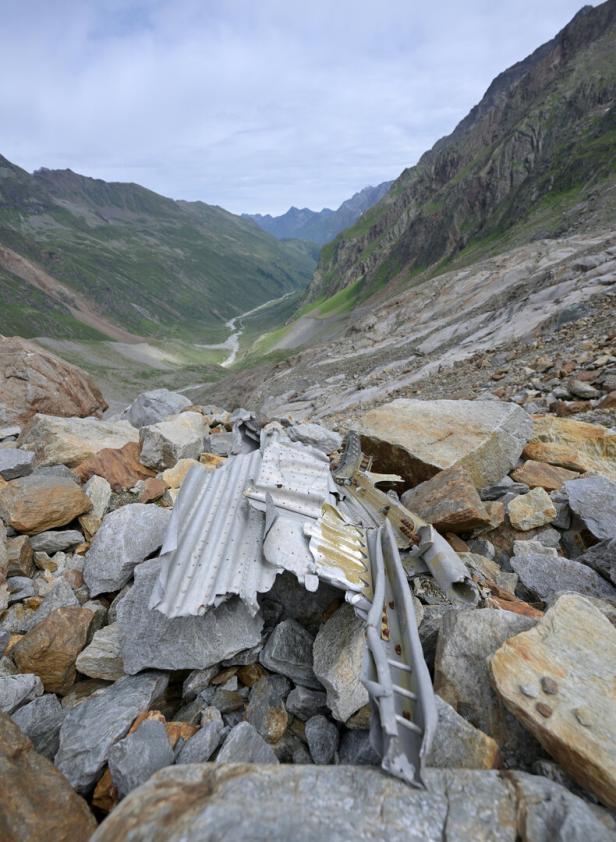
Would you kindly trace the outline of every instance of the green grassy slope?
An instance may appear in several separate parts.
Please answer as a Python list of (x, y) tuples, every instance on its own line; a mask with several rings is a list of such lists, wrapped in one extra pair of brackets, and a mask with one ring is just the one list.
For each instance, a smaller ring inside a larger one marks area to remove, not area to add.
[[(40, 170), (31, 175), (0, 157), (0, 243), (28, 259), (62, 284), (84, 295), (101, 315), (134, 334), (214, 341), (225, 336), (224, 321), (265, 301), (304, 287), (309, 282), (315, 262), (314, 251), (301, 244), (279, 242), (252, 222), (201, 202), (176, 202), (134, 184), (108, 183), (66, 171)], [(12, 276), (5, 268), (0, 277), (0, 332), (8, 334), (92, 337), (92, 329), (66, 318), (68, 311)]]

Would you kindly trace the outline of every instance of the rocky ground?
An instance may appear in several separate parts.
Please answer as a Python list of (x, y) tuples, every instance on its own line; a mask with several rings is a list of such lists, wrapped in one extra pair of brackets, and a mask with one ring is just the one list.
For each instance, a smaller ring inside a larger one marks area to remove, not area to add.
[[(405, 559), (423, 649), (436, 692), (439, 725), (427, 759), (426, 790), (416, 790), (382, 772), (369, 739), (371, 708), (360, 677), (365, 629), (339, 591), (323, 583), (311, 594), (289, 572), (278, 576), (254, 617), (235, 596), (201, 616), (169, 618), (147, 605), (160, 567), (158, 556), (180, 488), (191, 466), (214, 472), (230, 460), (232, 414), (164, 390), (141, 395), (120, 415), (102, 420), (87, 414), (100, 409), (90, 383), (70, 373), (72, 408), (61, 417), (66, 380), (49, 371), (45, 413), (17, 388), (5, 397), (0, 449), (0, 831), (1, 839), (136, 840), (292, 839), (605, 840), (616, 838), (616, 722), (613, 715), (616, 680), (616, 433), (611, 427), (616, 363), (608, 319), (559, 329), (582, 331), (586, 354), (574, 361), (557, 338), (527, 347), (523, 370), (477, 356), (464, 361), (465, 389), (475, 400), (398, 399), (346, 418), (359, 432), (373, 470), (400, 474), (388, 492), (440, 531), (465, 564), (480, 594), (474, 608), (446, 597), (434, 580)], [(294, 438), (327, 450), (334, 465), (340, 458), (341, 436), (316, 425), (294, 423), (274, 410), (259, 422), (279, 421)]]

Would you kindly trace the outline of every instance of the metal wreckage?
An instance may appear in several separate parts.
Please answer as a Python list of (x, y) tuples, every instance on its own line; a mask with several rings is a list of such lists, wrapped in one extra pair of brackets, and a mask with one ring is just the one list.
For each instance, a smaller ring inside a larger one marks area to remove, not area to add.
[(161, 553), (162, 569), (149, 605), (169, 617), (203, 614), (232, 595), (238, 595), (253, 614), (259, 610), (258, 595), (270, 590), (278, 573), (290, 570), (309, 592), (317, 589), (320, 579), (342, 590), (358, 616), (365, 621), (367, 642), (361, 679), (368, 691), (372, 707), (370, 741), (382, 759), (382, 769), (416, 787), (424, 787), (423, 766), (438, 722), (432, 684), (420, 643), (408, 574), (429, 572), (449, 599), (475, 605), (479, 594), (462, 561), (435, 529), (405, 508), (394, 495), (383, 492), (376, 485), (401, 478), (370, 472), (370, 462), (362, 453), (358, 435), (350, 433), (340, 463), (332, 472), (327, 455), (313, 446), (291, 441), (280, 424), (272, 422), (261, 430), (252, 414), (240, 409), (234, 415), (233, 434), (228, 434), (231, 456), (224, 466), (209, 474), (195, 465), (187, 476), (179, 493)]

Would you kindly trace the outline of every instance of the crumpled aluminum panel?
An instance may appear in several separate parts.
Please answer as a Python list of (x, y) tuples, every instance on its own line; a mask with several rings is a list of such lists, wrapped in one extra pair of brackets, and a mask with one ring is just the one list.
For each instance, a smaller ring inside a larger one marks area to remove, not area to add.
[(274, 506), (280, 511), (315, 520), (321, 516), (321, 508), (324, 502), (335, 502), (335, 485), (331, 476), (328, 457), (315, 448), (298, 443), (294, 443), (277, 429), (262, 438), (262, 462), (257, 478), (246, 490), (246, 494), (256, 508), (265, 511), (267, 504), (267, 495), (271, 497)]
[(254, 614), (258, 609), (257, 594), (269, 591), (279, 570), (265, 560), (262, 549), (265, 520), (263, 513), (252, 507), (244, 494), (245, 487), (258, 475), (261, 463), (261, 452), (255, 451), (233, 457), (221, 468), (210, 473), (198, 466), (192, 468), (183, 483), (174, 508), (161, 554), (162, 565), (160, 575), (150, 599), (150, 606), (170, 617), (204, 614), (209, 607), (218, 605), (232, 594), (237, 594)]
[(322, 508), (322, 516), (313, 524), (307, 523), (304, 528), (304, 533), (310, 536), (309, 548), (315, 561), (317, 576), (327, 582), (346, 591), (362, 593), (369, 599), (372, 594), (371, 575), (365, 529), (354, 524), (332, 505), (325, 503)]

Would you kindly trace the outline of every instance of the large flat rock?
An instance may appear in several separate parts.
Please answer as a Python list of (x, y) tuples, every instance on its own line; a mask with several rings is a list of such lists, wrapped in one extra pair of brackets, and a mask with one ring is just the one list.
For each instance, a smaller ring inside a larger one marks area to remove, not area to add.
[(526, 458), (574, 471), (598, 473), (616, 481), (616, 434), (602, 426), (565, 418), (547, 415), (533, 417), (533, 435), (523, 449)]
[(541, 743), (549, 753), (582, 787), (591, 791), (604, 803), (613, 808), (616, 804), (616, 630), (601, 612), (583, 597), (569, 594), (561, 596), (536, 627), (509, 638), (491, 658), (490, 667), (495, 687), (506, 706), (515, 716)]
[(501, 776), (497, 771), (433, 770), (427, 774), (428, 790), (416, 790), (379, 770), (366, 767), (341, 766), (221, 764), (205, 763), (168, 767), (156, 773), (148, 782), (129, 794), (97, 830), (90, 842), (217, 842), (222, 839), (258, 842), (348, 842), (352, 840), (375, 842), (441, 842), (445, 839), (455, 842), (517, 842), (569, 842), (580, 839), (607, 842), (614, 836), (586, 803), (550, 780), (520, 773)]
[(148, 608), (149, 599), (160, 570), (160, 559), (152, 559), (136, 567), (134, 585), (118, 605), (117, 612), (120, 631), (121, 651), (125, 671), (131, 675), (147, 668), (177, 669), (203, 669), (260, 643), (263, 622), (259, 614), (253, 617), (240, 599), (228, 600), (215, 609), (210, 609), (205, 615), (169, 618), (157, 610)]
[(0, 337), (0, 425), (26, 421), (37, 412), (60, 416), (88, 416), (104, 410), (108, 407), (102, 394), (92, 379), (82, 369), (70, 364), (32, 342), (18, 337)]
[(29, 423), (18, 440), (18, 447), (35, 453), (35, 465), (40, 466), (63, 464), (69, 467), (74, 467), (105, 448), (119, 449), (129, 442), (139, 442), (139, 432), (126, 421), (109, 422), (88, 418), (59, 418), (48, 415), (38, 414)]
[(442, 400), (432, 401), (398, 399), (367, 412), (361, 417), (358, 427), (364, 451), (374, 457), (376, 470), (401, 474), (412, 486), (427, 480), (443, 469), (458, 466), (465, 468), (477, 488), (495, 483), (511, 470), (532, 433), (531, 417), (517, 405), (495, 401)]
[(37, 475), (31, 475), (14, 480), (0, 489), (0, 515), (6, 523), (19, 532), (35, 534), (57, 527), (66, 525), (91, 509), (91, 501), (78, 484), (72, 480), (60, 477)]

